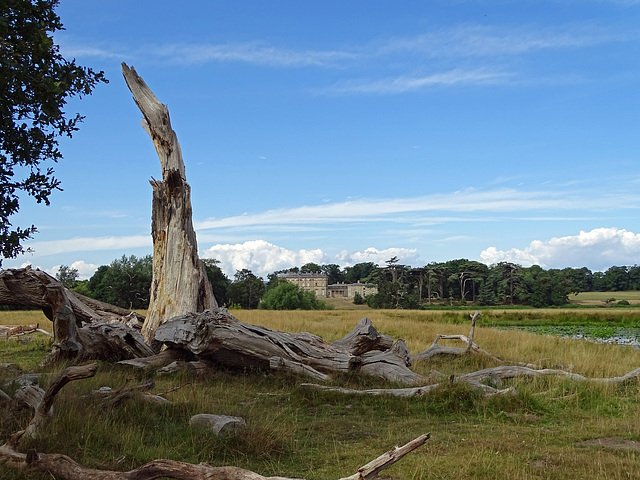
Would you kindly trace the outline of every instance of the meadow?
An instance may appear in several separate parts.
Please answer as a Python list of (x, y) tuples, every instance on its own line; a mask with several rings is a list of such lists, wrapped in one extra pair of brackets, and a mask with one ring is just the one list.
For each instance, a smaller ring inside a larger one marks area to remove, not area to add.
[(634, 291), (606, 292), (582, 292), (575, 295), (570, 295), (570, 301), (573, 303), (585, 305), (599, 305), (627, 300), (631, 305), (640, 305), (640, 291), (636, 290)]
[[(127, 470), (155, 458), (240, 466), (262, 474), (318, 479), (337, 479), (354, 473), (357, 468), (390, 448), (430, 431), (431, 437), (424, 446), (381, 474), (392, 479), (515, 479), (640, 478), (640, 389), (637, 380), (621, 385), (602, 385), (551, 377), (532, 380), (517, 379), (507, 383), (517, 389), (515, 395), (487, 397), (455, 381), (424, 397), (354, 396), (317, 391), (300, 385), (307, 379), (278, 373), (218, 370), (200, 378), (185, 374), (155, 375), (155, 393), (165, 395), (171, 405), (148, 405), (137, 396), (115, 408), (85, 395), (102, 386), (117, 387), (142, 381), (148, 377), (117, 365), (101, 364), (96, 377), (67, 385), (56, 400), (55, 413), (41, 438), (32, 445), (42, 452), (62, 452), (91, 467)], [(640, 366), (640, 350), (503, 328), (527, 324), (568, 324), (593, 323), (631, 325), (640, 321), (637, 309), (517, 310), (509, 309), (483, 310), (476, 330), (475, 343), (506, 361), (535, 363), (548, 368), (563, 368), (588, 377), (620, 376)], [(310, 331), (330, 341), (342, 337), (364, 316), (368, 316), (379, 331), (405, 340), (412, 354), (427, 349), (437, 334), (469, 334), (469, 311), (422, 311), (364, 310), (295, 311), (234, 310), (233, 314), (242, 321), (291, 332)], [(17, 363), (27, 370), (32, 370), (50, 349), (50, 339), (38, 334), (29, 341), (8, 340), (0, 342), (0, 363)], [(213, 413), (245, 417), (248, 427), (237, 436), (218, 437), (188, 426), (188, 419), (195, 413)], [(453, 375), (493, 366), (486, 358), (473, 356), (455, 359), (439, 359), (414, 365), (414, 370), (426, 376), (433, 370)], [(48, 330), (52, 324), (39, 312), (0, 312), (0, 324), (39, 323)], [(0, 430), (3, 439), (28, 419), (28, 412), (10, 416), (6, 406), (0, 413), (3, 420)], [(337, 385), (357, 388), (382, 387), (380, 381), (346, 374), (334, 380)], [(0, 465), (0, 479), (51, 478), (11, 471)], [(43, 384), (62, 367), (43, 372)], [(5, 371), (0, 383), (10, 377)]]

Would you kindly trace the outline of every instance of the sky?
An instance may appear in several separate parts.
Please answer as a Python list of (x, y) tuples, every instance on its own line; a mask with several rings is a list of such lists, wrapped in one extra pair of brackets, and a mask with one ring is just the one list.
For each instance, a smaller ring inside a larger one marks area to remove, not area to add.
[(278, 0), (270, 1), (61, 0), (57, 11), (66, 29), (54, 35), (64, 57), (105, 73), (111, 83), (98, 86), (91, 96), (69, 101), (67, 112), (86, 115), (74, 138), (60, 140), (64, 159), (54, 166), (64, 190), (53, 194), (49, 208), (24, 197), (12, 224), (24, 227), (35, 224), (39, 232), (26, 244), (33, 252), (2, 262), (5, 269), (31, 264), (53, 274), (61, 264), (77, 268), (81, 278), (89, 278), (95, 269), (125, 255), (150, 255), (151, 178), (161, 178), (159, 161), (121, 74), (121, 62), (134, 67), (168, 110), (180, 144), (192, 195), (193, 217), (201, 258), (215, 258), (228, 276), (245, 267), (264, 277), (273, 271), (309, 263), (348, 265), (371, 261), (382, 265), (393, 256), (411, 267), (461, 258), (492, 264), (503, 261), (546, 268), (587, 267), (594, 271), (640, 263), (640, 0), (406, 0)]

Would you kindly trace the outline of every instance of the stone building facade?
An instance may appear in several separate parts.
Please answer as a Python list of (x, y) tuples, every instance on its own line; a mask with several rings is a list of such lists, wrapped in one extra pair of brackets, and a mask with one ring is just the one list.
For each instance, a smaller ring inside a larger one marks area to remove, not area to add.
[(341, 283), (337, 284), (328, 285), (328, 292), (327, 296), (333, 298), (353, 298), (357, 292), (363, 297), (377, 293), (377, 287), (369, 284), (359, 283), (348, 284)]
[(297, 285), (302, 289), (314, 292), (317, 297), (327, 298), (328, 275), (320, 273), (283, 273), (278, 275), (278, 278), (286, 280)]
[(373, 285), (361, 283), (346, 284), (342, 283), (329, 285), (327, 275), (320, 273), (280, 273), (277, 277), (288, 281), (297, 285), (304, 290), (313, 291), (317, 297), (326, 298), (353, 298), (357, 292), (363, 297), (377, 293), (377, 288)]

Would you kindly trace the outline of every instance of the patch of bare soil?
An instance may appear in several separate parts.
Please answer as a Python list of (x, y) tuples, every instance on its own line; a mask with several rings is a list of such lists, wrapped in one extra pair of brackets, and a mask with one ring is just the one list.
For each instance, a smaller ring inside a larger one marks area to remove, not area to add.
[(628, 440), (623, 439), (619, 437), (610, 437), (606, 438), (602, 438), (592, 439), (576, 443), (577, 446), (597, 446), (605, 448), (613, 449), (626, 450), (631, 450), (640, 452), (640, 442), (636, 441)]

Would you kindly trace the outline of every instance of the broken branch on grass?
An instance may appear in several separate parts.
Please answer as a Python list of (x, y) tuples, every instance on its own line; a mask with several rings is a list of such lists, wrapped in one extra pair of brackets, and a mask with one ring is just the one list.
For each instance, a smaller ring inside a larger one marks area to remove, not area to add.
[[(558, 369), (535, 369), (523, 366), (498, 366), (456, 376), (452, 376), (452, 381), (466, 382), (473, 387), (483, 390), (485, 396), (502, 395), (515, 393), (515, 389), (511, 387), (504, 389), (495, 388), (485, 384), (483, 382), (490, 380), (495, 384), (500, 385), (502, 381), (518, 377), (525, 378), (532, 378), (546, 376), (559, 376), (578, 381), (587, 381), (596, 383), (615, 384), (621, 384), (640, 377), (640, 368), (635, 369), (622, 376), (605, 378), (591, 378)], [(305, 382), (302, 386), (324, 391), (342, 393), (348, 395), (389, 395), (403, 397), (422, 396), (450, 381), (417, 387), (389, 389), (368, 389), (362, 390), (327, 386)]]
[[(426, 350), (420, 353), (411, 356), (412, 361), (420, 361), (425, 360), (439, 356), (462, 356), (467, 355), (472, 351), (487, 357), (493, 361), (501, 365), (504, 363), (501, 359), (482, 349), (477, 344), (473, 342), (477, 317), (480, 315), (478, 310), (475, 312), (471, 317), (471, 327), (469, 337), (462, 335), (449, 335), (437, 334), (435, 339), (430, 347)], [(465, 344), (465, 347), (451, 347), (438, 345), (439, 340), (459, 340)]]
[(97, 370), (97, 363), (85, 365), (69, 367), (56, 377), (46, 391), (42, 400), (35, 410), (35, 414), (26, 429), (13, 434), (7, 443), (8, 448), (16, 449), (23, 438), (33, 438), (37, 436), (42, 425), (51, 415), (51, 408), (56, 395), (69, 382), (94, 376)]

